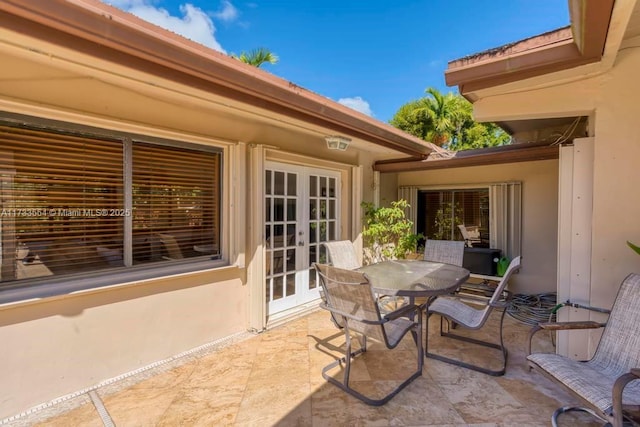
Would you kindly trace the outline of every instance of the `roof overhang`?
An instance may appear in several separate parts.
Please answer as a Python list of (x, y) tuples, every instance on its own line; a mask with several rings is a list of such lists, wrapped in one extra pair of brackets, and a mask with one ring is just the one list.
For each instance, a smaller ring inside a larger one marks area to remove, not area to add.
[(374, 170), (383, 173), (389, 173), (430, 170), (477, 166), (482, 166), (531, 161), (559, 159), (559, 145), (550, 145), (546, 143), (526, 143), (479, 149), (454, 152), (450, 153), (452, 157), (437, 157), (433, 155), (426, 159), (400, 159), (379, 161), (374, 164)]
[(482, 89), (571, 68), (598, 61), (602, 58), (605, 46), (610, 19), (615, 0), (569, 0), (571, 26), (556, 30), (503, 46), (451, 61), (445, 73), (445, 80), (448, 85), (458, 85), (460, 93), (466, 96), (473, 102), (473, 95), (468, 95)]
[(187, 85), (264, 110), (322, 127), (334, 133), (356, 138), (412, 156), (425, 157), (435, 149), (431, 144), (388, 125), (282, 79), (146, 22), (130, 14), (95, 0), (57, 0), (37, 1), (5, 0), (0, 3), (0, 24), (6, 29), (137, 70)]

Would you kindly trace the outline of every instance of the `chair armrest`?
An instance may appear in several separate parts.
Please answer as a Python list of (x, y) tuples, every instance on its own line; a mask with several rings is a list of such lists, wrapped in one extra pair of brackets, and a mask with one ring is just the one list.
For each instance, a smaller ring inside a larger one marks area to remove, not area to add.
[(591, 321), (574, 321), (570, 322), (544, 322), (537, 325), (540, 329), (556, 331), (557, 330), (586, 329), (596, 329), (604, 326), (604, 324), (599, 322)]
[(489, 303), (488, 305), (495, 308), (507, 308), (510, 304), (511, 303), (507, 300), (500, 300), (493, 303)]
[(535, 333), (541, 330), (556, 331), (561, 330), (584, 329), (595, 329), (606, 326), (605, 324), (592, 321), (576, 321), (572, 322), (547, 322), (539, 323), (531, 329), (528, 338), (528, 355), (532, 354), (531, 351), (532, 339)]
[(623, 406), (622, 397), (624, 389), (629, 382), (640, 379), (640, 368), (633, 368), (627, 373), (623, 374), (617, 378), (613, 386), (612, 394), (613, 406), (612, 416), (614, 417), (613, 423), (614, 427), (623, 426)]
[(383, 319), (389, 320), (393, 320), (398, 318), (407, 316), (410, 314), (415, 312), (420, 313), (420, 307), (414, 304), (411, 305), (405, 305), (394, 311), (385, 315)]

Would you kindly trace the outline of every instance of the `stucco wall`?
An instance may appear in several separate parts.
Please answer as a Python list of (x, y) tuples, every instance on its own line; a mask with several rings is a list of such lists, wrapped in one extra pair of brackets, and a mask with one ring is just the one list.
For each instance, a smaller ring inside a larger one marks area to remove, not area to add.
[(547, 160), (487, 166), (399, 173), (397, 181), (399, 185), (430, 186), (430, 187), (458, 185), (463, 186), (471, 184), (486, 184), (499, 182), (522, 181), (522, 268), (519, 274), (514, 277), (510, 284), (510, 290), (519, 293), (536, 293), (556, 291), (556, 274), (558, 187), (558, 160)]
[[(501, 95), (494, 94), (474, 104), (474, 113), (479, 120), (500, 120), (581, 115), (590, 115), (592, 133), (595, 140), (592, 236), (590, 304), (607, 307), (611, 305), (621, 281), (631, 272), (640, 272), (640, 258), (625, 245), (627, 240), (640, 242), (640, 198), (637, 187), (640, 177), (638, 162), (640, 158), (640, 140), (638, 128), (640, 86), (637, 82), (637, 73), (640, 68), (640, 49), (628, 48), (619, 52), (612, 68), (603, 73), (589, 77), (583, 76), (570, 81), (526, 90), (526, 82), (522, 82), (519, 89), (513, 93)], [(626, 41), (630, 45), (636, 44), (640, 39)]]
[(0, 308), (0, 340), (3, 349), (0, 358), (0, 377), (2, 381), (2, 397), (0, 401), (0, 419), (14, 415), (18, 412), (69, 393), (89, 387), (109, 378), (125, 373), (221, 338), (246, 330), (247, 288), (244, 284), (244, 270), (230, 267), (133, 284), (126, 286), (67, 296), (11, 307)]
[(640, 68), (640, 52), (637, 48), (621, 51), (613, 69), (606, 75), (601, 77), (600, 92), (597, 101), (595, 119), (594, 204), (593, 215), (592, 258), (592, 300), (594, 304), (607, 306), (612, 302), (619, 284), (631, 272), (640, 273), (640, 257), (626, 246), (627, 239), (640, 245), (640, 192), (637, 187), (640, 182), (640, 140), (638, 122), (640, 115), (640, 106), (637, 101), (640, 96), (640, 87), (637, 83), (637, 75)]
[(380, 195), (379, 196), (381, 205), (388, 206), (391, 204), (389, 203), (398, 199), (398, 184), (397, 182), (398, 178), (397, 174), (393, 173), (386, 174), (381, 174), (379, 186)]

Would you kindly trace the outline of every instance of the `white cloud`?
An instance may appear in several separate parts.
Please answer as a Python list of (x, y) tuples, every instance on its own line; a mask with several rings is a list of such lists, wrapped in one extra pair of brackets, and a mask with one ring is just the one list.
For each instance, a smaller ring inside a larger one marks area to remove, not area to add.
[(338, 103), (339, 103), (369, 116), (373, 117), (373, 113), (370, 107), (369, 103), (362, 98), (358, 96), (354, 97), (344, 98), (339, 98)]
[(237, 8), (235, 8), (231, 2), (227, 0), (223, 0), (221, 10), (213, 14), (213, 16), (223, 21), (229, 22), (233, 21), (237, 19), (239, 15)]
[[(173, 16), (166, 9), (153, 6), (151, 0), (109, 0), (110, 4), (127, 11), (147, 21), (216, 50), (225, 53), (225, 51), (215, 37), (215, 33), (216, 29), (212, 20), (203, 10), (188, 3), (182, 4), (180, 7), (181, 16)], [(235, 10), (230, 2), (226, 1), (223, 7), (223, 12), (227, 8), (226, 3)]]

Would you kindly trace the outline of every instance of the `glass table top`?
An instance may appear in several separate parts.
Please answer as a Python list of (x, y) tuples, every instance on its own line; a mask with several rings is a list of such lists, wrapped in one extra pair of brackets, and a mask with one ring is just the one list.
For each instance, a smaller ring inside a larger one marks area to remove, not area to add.
[(468, 279), (470, 273), (467, 269), (453, 265), (421, 260), (391, 260), (362, 267), (357, 270), (365, 273), (372, 285), (374, 291), (388, 295), (409, 296), (413, 297), (420, 296), (429, 296), (445, 294), (452, 292)]

